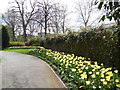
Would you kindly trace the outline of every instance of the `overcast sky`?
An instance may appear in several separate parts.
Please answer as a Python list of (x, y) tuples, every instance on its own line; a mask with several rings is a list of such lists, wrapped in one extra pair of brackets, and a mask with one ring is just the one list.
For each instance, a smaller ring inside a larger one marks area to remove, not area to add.
[[(69, 20), (67, 24), (69, 24), (70, 28), (74, 28), (73, 29), (80, 26), (81, 25), (83, 25), (78, 22), (76, 21), (78, 21), (77, 18), (78, 17), (76, 13), (75, 12), (75, 1), (78, 1), (76, 0), (52, 0), (52, 1), (65, 5), (67, 5), (68, 11), (73, 13), (71, 14), (70, 14), (68, 18)], [(13, 2), (15, 0), (1, 0), (0, 3), (0, 16), (2, 12), (3, 13), (6, 12), (8, 7), (10, 6), (9, 2)], [(96, 16), (97, 18), (98, 13), (94, 13), (92, 16), (93, 20)], [(39, 1), (40, 0), (38, 0), (38, 1)]]

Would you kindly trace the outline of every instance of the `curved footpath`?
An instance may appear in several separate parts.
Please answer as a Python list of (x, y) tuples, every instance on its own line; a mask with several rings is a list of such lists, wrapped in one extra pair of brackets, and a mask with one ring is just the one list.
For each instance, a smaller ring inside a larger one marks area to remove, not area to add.
[[(0, 56), (2, 56), (2, 60), (3, 59), (0, 65), (0, 68), (2, 65), (2, 88), (64, 88), (64, 89), (66, 88), (62, 81), (61, 81), (50, 67), (47, 63), (40, 59), (36, 57), (30, 55), (22, 54), (14, 52), (12, 52), (0, 51)], [(1, 73), (0, 76), (1, 78)], [(1, 82), (0, 84), (1, 86)]]

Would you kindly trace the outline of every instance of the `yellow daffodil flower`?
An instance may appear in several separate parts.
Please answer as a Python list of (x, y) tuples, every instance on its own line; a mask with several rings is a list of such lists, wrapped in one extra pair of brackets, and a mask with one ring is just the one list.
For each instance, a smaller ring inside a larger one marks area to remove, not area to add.
[(108, 74), (109, 76), (113, 76), (113, 75), (112, 71), (110, 71), (105, 74)]
[(99, 75), (99, 72), (96, 72), (96, 75)]
[(110, 81), (110, 76), (106, 76), (106, 80), (109, 81)]
[(120, 84), (115, 85), (119, 88), (120, 88)]
[(118, 70), (114, 70), (115, 73), (118, 73)]
[(115, 83), (116, 81), (118, 84), (119, 80), (120, 79), (115, 79)]
[(89, 72), (89, 74), (92, 74), (92, 72)]
[(107, 82), (105, 81), (102, 82), (104, 83), (102, 84), (107, 85)]
[(84, 74), (81, 74), (81, 78), (83, 79), (87, 78), (87, 74), (86, 73), (82, 73)]
[(90, 81), (86, 81), (86, 84), (89, 85), (90, 85)]
[(101, 79), (102, 82), (106, 81), (104, 80), (106, 79)]
[(73, 68), (74, 69), (70, 69), (74, 72), (77, 70)]
[(91, 78), (95, 78), (96, 77), (95, 74), (90, 75), (93, 77)]

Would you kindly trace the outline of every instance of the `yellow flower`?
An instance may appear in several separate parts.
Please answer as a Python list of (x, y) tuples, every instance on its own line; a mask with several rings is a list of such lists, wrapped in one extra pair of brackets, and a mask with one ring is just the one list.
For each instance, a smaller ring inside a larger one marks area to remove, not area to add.
[(96, 72), (96, 75), (99, 75), (99, 72)]
[(95, 63), (96, 66), (97, 64), (97, 62), (93, 62)]
[(90, 81), (86, 81), (86, 84), (89, 85), (90, 85)]
[(101, 73), (101, 77), (104, 77), (104, 75), (105, 74)]
[(95, 69), (92, 69), (92, 71), (95, 71)]
[(69, 62), (72, 63), (72, 61)]
[(101, 79), (102, 82), (106, 81), (104, 80), (106, 79)]
[(74, 72), (77, 70), (73, 68), (74, 69), (70, 69)]
[(110, 71), (105, 74), (108, 74), (109, 76), (113, 76), (113, 75), (112, 71)]
[(92, 74), (92, 72), (89, 72), (89, 74)]
[(120, 88), (120, 84), (115, 85), (119, 88)]
[(81, 78), (83, 79), (87, 78), (87, 74), (84, 72), (85, 73), (81, 74)]
[(94, 78), (95, 78), (95, 74), (90, 75)]
[(102, 84), (107, 85), (107, 82), (105, 81), (102, 82), (104, 83)]
[(106, 69), (111, 70), (113, 68), (108, 68)]
[(90, 60), (90, 58), (87, 59)]
[(119, 82), (119, 79), (115, 79), (115, 82)]
[(84, 68), (87, 69), (88, 69), (88, 67)]
[(115, 73), (118, 73), (118, 70), (114, 70)]
[(101, 66), (103, 66), (103, 63), (101, 63)]
[(100, 69), (100, 66), (97, 65), (96, 68), (99, 69)]
[(109, 81), (110, 81), (110, 76), (106, 76), (106, 80)]
[(77, 72), (82, 73), (82, 70), (80, 69), (77, 70), (79, 71)]

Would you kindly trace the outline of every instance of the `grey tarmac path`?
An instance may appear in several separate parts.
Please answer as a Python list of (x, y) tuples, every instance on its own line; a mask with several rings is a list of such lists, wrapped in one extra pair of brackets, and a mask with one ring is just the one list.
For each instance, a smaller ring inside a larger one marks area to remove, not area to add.
[[(2, 59), (3, 59), (0, 65), (0, 67), (2, 63), (2, 88), (64, 88), (64, 89), (66, 88), (62, 81), (60, 80), (50, 67), (47, 63), (40, 59), (36, 57), (30, 55), (17, 53), (15, 52), (0, 51), (1, 56), (2, 54)], [(1, 78), (1, 73), (0, 76)]]

